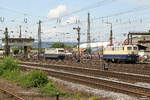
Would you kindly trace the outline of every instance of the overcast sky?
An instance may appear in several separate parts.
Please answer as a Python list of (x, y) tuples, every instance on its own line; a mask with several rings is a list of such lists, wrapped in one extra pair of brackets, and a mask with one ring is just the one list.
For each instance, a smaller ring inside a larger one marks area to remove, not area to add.
[[(42, 41), (47, 41), (51, 42), (52, 41), (73, 42), (77, 42), (76, 37), (77, 39), (77, 32), (72, 29), (74, 27), (81, 26), (81, 41), (86, 41), (87, 35), (86, 37), (87, 29), (87, 14), (89, 11), (92, 19), (91, 24), (91, 37), (93, 41), (109, 41), (109, 35), (110, 25), (105, 24), (104, 22), (109, 22), (113, 23), (113, 36), (114, 41), (121, 42), (125, 39), (128, 32), (133, 31), (148, 31), (150, 26), (150, 4), (149, 6), (150, 0), (0, 0), (0, 32), (3, 33), (4, 28), (8, 26), (10, 37), (17, 37), (19, 34), (19, 25), (23, 25), (22, 26), (23, 37), (29, 37), (29, 36), (33, 37), (37, 40), (37, 34), (38, 26), (37, 24), (38, 20), (42, 20)], [(4, 37), (1, 33), (0, 37)], [(96, 18), (100, 18), (96, 20)]]

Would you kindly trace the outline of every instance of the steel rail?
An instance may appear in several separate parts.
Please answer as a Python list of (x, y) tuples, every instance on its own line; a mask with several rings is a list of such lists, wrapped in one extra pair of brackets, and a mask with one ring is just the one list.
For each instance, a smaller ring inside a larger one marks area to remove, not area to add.
[(48, 73), (48, 75), (61, 78), (65, 79), (66, 81), (71, 80), (76, 81), (74, 82), (79, 82), (90, 85), (91, 86), (93, 86), (97, 88), (104, 88), (108, 90), (120, 92), (128, 94), (130, 94), (138, 96), (144, 96), (142, 95), (149, 97), (150, 97), (150, 88), (147, 88), (131, 84), (123, 82), (118, 81), (114, 81), (107, 79), (100, 78), (96, 77), (86, 76), (88, 75), (75, 74), (67, 72), (62, 71), (58, 71), (46, 68), (39, 67), (24, 65), (22, 65), (20, 66), (26, 69), (35, 70), (42, 70)]
[(18, 96), (17, 95), (10, 92), (4, 89), (0, 88), (0, 91), (13, 97), (17, 100), (24, 100), (24, 99)]
[(80, 73), (89, 74), (92, 76), (101, 76), (108, 77), (117, 78), (123, 80), (129, 80), (141, 82), (145, 82), (150, 83), (150, 76), (146, 75), (135, 74), (127, 73), (118, 72), (108, 71), (101, 70), (95, 69), (83, 68), (79, 67), (75, 67), (63, 65), (46, 64), (30, 63), (29, 63), (21, 62), (20, 64), (24, 65), (28, 65), (42, 67), (53, 69), (68, 71)]

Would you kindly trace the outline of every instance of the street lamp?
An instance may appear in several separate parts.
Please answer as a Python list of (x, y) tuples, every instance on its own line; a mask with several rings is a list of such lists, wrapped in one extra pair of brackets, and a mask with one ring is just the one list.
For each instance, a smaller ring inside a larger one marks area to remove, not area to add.
[(77, 28), (73, 28), (73, 30), (77, 30), (78, 34), (78, 39), (77, 37), (78, 43), (78, 61), (76, 62), (80, 62), (80, 27), (78, 26)]
[(111, 25), (110, 30), (110, 46), (114, 45), (113, 44), (112, 37), (113, 32), (112, 34), (112, 23), (110, 22), (103, 22), (110, 25)]

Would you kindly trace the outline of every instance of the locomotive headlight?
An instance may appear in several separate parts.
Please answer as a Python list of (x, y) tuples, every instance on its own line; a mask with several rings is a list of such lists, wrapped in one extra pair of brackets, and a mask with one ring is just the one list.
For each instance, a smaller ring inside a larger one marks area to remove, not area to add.
[(129, 56), (130, 56), (129, 52), (128, 55)]

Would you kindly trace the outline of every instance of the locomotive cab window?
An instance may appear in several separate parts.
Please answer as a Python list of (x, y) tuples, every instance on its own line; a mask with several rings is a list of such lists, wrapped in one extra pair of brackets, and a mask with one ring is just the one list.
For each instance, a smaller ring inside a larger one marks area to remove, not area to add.
[(64, 52), (64, 50), (58, 50), (58, 52)]
[(127, 47), (127, 50), (132, 50), (132, 47)]
[(137, 47), (133, 47), (133, 50), (137, 50)]

